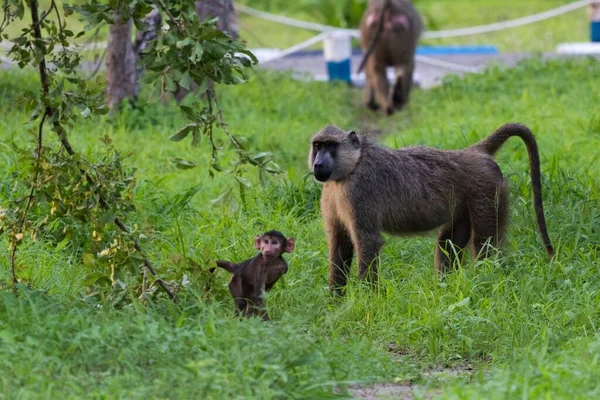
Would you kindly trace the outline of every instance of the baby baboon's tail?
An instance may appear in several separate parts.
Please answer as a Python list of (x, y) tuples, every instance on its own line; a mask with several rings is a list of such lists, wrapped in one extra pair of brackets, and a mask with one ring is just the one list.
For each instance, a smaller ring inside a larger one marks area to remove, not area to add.
[(543, 208), (541, 184), (540, 162), (537, 143), (533, 134), (529, 128), (522, 124), (516, 123), (506, 123), (494, 131), (491, 135), (470, 147), (469, 149), (494, 155), (506, 141), (513, 136), (519, 136), (524, 142), (528, 152), (530, 163), (530, 172), (533, 190), (534, 200), (533, 198), (538, 226), (546, 252), (551, 258), (554, 254), (554, 250), (548, 235)]

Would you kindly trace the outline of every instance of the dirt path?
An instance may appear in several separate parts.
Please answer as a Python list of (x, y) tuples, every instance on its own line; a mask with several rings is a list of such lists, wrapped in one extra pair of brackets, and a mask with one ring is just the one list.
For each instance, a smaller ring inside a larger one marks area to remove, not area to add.
[[(322, 53), (308, 52), (299, 53), (277, 60), (261, 64), (261, 67), (280, 70), (292, 70), (298, 73), (307, 73), (317, 80), (327, 80), (326, 68)], [(518, 61), (532, 56), (532, 53), (504, 53), (500, 54), (459, 54), (427, 56), (431, 58), (469, 67), (483, 67), (495, 64), (511, 67), (515, 65)], [(415, 74), (415, 79), (422, 88), (429, 88), (438, 85), (446, 74), (457, 74), (462, 76), (464, 73), (426, 64), (422, 62), (417, 62)], [(550, 58), (583, 57), (579, 56), (552, 53), (543, 53), (542, 58)], [(355, 71), (361, 59), (361, 55), (353, 55), (351, 61), (352, 70)], [(356, 86), (364, 86), (364, 74), (360, 74), (353, 82)], [(600, 54), (595, 57), (600, 58)]]

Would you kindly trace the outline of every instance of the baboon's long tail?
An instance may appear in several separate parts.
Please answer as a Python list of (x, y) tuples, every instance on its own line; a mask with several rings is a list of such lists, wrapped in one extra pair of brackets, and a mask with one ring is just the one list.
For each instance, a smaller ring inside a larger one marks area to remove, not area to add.
[(513, 136), (518, 136), (523, 140), (527, 148), (530, 162), (530, 172), (533, 190), (534, 199), (533, 199), (538, 227), (547, 254), (551, 257), (554, 255), (554, 249), (549, 238), (543, 209), (541, 182), (540, 163), (537, 143), (533, 134), (529, 128), (522, 124), (516, 123), (506, 123), (494, 131), (491, 135), (470, 147), (472, 149), (494, 155), (506, 141)]
[(384, 23), (384, 18), (386, 9), (390, 6), (390, 0), (385, 0), (382, 6), (381, 12), (377, 24), (377, 28), (375, 34), (372, 39), (365, 53), (357, 71), (359, 74), (363, 69), (376, 44), (383, 29)]

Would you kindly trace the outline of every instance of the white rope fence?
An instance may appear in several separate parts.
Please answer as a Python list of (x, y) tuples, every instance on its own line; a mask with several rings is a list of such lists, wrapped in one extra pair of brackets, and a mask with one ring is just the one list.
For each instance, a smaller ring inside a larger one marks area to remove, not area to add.
[[(307, 40), (297, 44), (284, 50), (273, 53), (273, 51), (264, 56), (258, 56), (259, 60), (259, 63), (265, 63), (283, 58), (298, 51), (309, 47), (326, 39), (333, 31), (329, 31), (327, 32), (323, 32)], [(417, 61), (426, 64), (445, 69), (463, 72), (474, 73), (480, 72), (481, 68), (467, 66), (440, 60), (433, 58), (420, 55), (416, 55)]]
[[(595, 1), (593, 0), (581, 0), (539, 13), (507, 21), (472, 27), (448, 30), (424, 32), (423, 39), (444, 38), (466, 36), (492, 32), (526, 25), (538, 22), (568, 13), (584, 7)], [(358, 30), (354, 29), (342, 29), (332, 26), (308, 22), (266, 12), (254, 9), (245, 5), (235, 3), (236, 10), (255, 17), (281, 24), (315, 31), (324, 32), (336, 30), (346, 32), (352, 36), (358, 37)]]
[[(333, 26), (299, 20), (254, 9), (242, 4), (236, 3), (235, 8), (239, 12), (262, 19), (281, 24), (308, 30), (322, 32), (309, 39), (283, 50), (260, 57), (259, 62), (264, 63), (280, 59), (304, 49), (322, 41), (335, 31), (337, 34), (344, 33), (352, 37), (359, 38), (359, 31), (355, 29), (343, 29)], [(527, 25), (562, 15), (584, 7), (594, 2), (594, 0), (579, 0), (556, 8), (535, 14), (507, 21), (472, 27), (446, 30), (423, 32), (422, 38), (427, 39), (457, 37), (481, 34)], [(452, 70), (464, 72), (479, 72), (480, 68), (466, 66), (423, 56), (417, 56), (417, 61), (442, 68)], [(105, 49), (108, 42), (97, 42), (70, 47), (85, 51)], [(13, 47), (11, 43), (0, 43), (0, 50), (8, 50)], [(0, 62), (7, 63), (12, 61), (2, 56)], [(57, 45), (57, 49), (62, 48)]]
[(483, 68), (481, 67), (473, 67), (464, 65), (441, 60), (425, 56), (419, 55), (415, 55), (416, 61), (421, 63), (426, 64), (440, 68), (453, 71), (469, 73), (478, 73), (482, 72)]
[[(321, 33), (307, 40), (288, 48), (261, 58), (259, 62), (269, 62), (282, 58), (311, 46), (326, 38), (334, 32), (344, 33), (355, 38), (360, 38), (360, 32), (356, 29), (343, 29), (332, 26), (299, 20), (254, 9), (242, 4), (236, 3), (235, 8), (239, 12), (262, 19), (289, 26), (321, 32)], [(595, 0), (580, 0), (572, 3), (539, 13), (507, 21), (472, 27), (447, 30), (424, 32), (422, 36), (424, 39), (445, 38), (474, 35), (503, 30), (535, 23), (571, 12), (591, 4)], [(480, 72), (482, 68), (466, 66), (429, 57), (417, 55), (416, 60), (422, 63), (454, 71), (474, 73)]]

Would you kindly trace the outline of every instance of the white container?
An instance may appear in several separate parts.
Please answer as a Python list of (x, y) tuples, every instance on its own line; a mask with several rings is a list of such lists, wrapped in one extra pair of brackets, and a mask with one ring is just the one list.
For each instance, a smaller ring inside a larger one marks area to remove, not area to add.
[(352, 53), (351, 42), (351, 38), (346, 32), (338, 31), (334, 31), (324, 39), (324, 58), (326, 63), (329, 79), (329, 81), (340, 80), (350, 83), (351, 81), (351, 68), (350, 61)]

